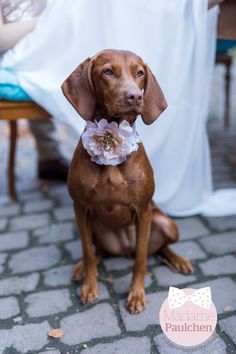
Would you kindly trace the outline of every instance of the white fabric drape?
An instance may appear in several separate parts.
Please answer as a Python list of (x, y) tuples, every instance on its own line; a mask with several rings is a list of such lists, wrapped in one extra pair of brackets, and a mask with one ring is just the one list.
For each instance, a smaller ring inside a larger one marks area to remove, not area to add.
[(10, 67), (16, 71), (21, 84), (30, 96), (49, 111), (54, 117), (68, 123), (80, 133), (84, 127), (84, 123), (63, 96), (60, 89), (61, 84), (64, 80), (81, 61), (105, 48), (127, 49), (136, 52), (147, 62), (156, 76), (163, 90), (169, 105), (168, 108), (152, 126), (145, 126), (139, 117), (137, 128), (154, 168), (156, 185), (155, 199), (159, 206), (171, 215), (184, 216), (202, 213), (209, 215), (225, 215), (236, 214), (236, 190), (212, 192), (212, 182), (210, 158), (206, 127), (212, 72), (214, 64), (217, 12), (217, 8), (207, 11), (207, 0), (94, 0), (55, 0), (43, 14), (35, 31), (22, 40), (13, 50), (7, 52), (3, 59), (3, 66)]

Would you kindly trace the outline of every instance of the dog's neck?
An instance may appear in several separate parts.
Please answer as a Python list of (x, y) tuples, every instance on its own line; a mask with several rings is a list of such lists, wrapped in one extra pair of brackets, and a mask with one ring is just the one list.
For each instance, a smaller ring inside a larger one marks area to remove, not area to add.
[(115, 114), (111, 115), (104, 111), (98, 110), (95, 115), (94, 120), (99, 121), (102, 119), (106, 119), (110, 124), (113, 121), (117, 123), (119, 125), (122, 121), (126, 121), (131, 125), (129, 126), (133, 126), (137, 118), (138, 114), (134, 112), (132, 112), (120, 115), (119, 114)]

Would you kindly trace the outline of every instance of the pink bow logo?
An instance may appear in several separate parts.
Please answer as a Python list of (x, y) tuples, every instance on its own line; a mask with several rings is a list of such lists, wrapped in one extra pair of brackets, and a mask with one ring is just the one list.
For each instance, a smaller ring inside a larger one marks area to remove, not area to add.
[(175, 287), (170, 287), (169, 290), (168, 296), (169, 308), (172, 309), (178, 308), (182, 306), (188, 301), (190, 301), (195, 304), (201, 307), (206, 309), (210, 309), (211, 305), (211, 291), (210, 287), (207, 287), (199, 289), (195, 291), (190, 295), (186, 295), (182, 290)]

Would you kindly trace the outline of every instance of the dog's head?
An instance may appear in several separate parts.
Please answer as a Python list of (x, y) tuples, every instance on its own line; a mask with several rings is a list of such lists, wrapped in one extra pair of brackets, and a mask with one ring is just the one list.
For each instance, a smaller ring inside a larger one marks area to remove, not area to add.
[(163, 93), (154, 76), (148, 66), (144, 63), (142, 59), (130, 51), (105, 50), (92, 57), (87, 59), (76, 68), (72, 73), (64, 82), (62, 86), (63, 93), (72, 105), (85, 120), (89, 120), (105, 118), (119, 119), (125, 117), (135, 117), (140, 113), (145, 124), (152, 124), (167, 106)]

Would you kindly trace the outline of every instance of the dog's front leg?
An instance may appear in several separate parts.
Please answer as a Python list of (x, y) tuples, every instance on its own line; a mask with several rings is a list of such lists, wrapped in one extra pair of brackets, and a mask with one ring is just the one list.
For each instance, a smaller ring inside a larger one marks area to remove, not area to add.
[(136, 234), (136, 251), (135, 260), (132, 279), (131, 286), (128, 297), (127, 302), (127, 306), (128, 310), (132, 313), (137, 313), (141, 312), (145, 309), (146, 305), (146, 301), (144, 285), (144, 281), (146, 272), (147, 264), (147, 254), (148, 244), (150, 233), (152, 212), (148, 206), (146, 209), (141, 211), (137, 218), (137, 222), (136, 223), (137, 227)]
[(77, 224), (79, 230), (82, 243), (83, 253), (83, 264), (84, 278), (81, 293), (81, 302), (84, 304), (88, 303), (92, 303), (99, 295), (97, 279), (97, 261), (96, 256), (93, 250), (93, 245), (92, 228), (91, 224), (90, 215), (77, 204), (75, 202), (74, 206)]

